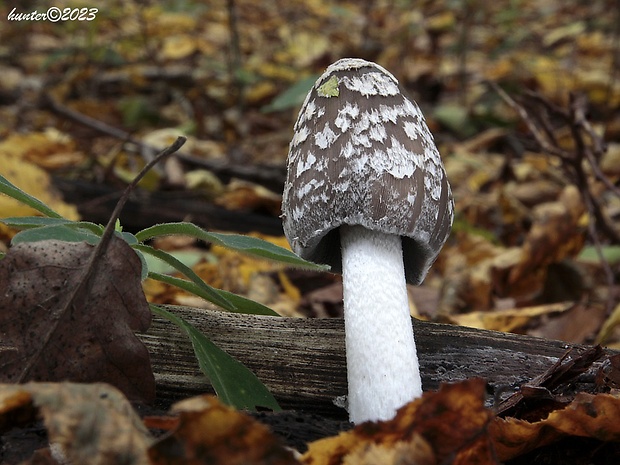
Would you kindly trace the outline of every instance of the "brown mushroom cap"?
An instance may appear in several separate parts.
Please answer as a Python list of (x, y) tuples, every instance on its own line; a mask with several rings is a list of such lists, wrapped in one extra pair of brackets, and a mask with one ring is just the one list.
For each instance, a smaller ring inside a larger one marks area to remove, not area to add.
[(289, 148), (288, 173), (283, 196), (283, 220), (284, 230), (293, 250), (305, 259), (331, 265), (334, 271), (341, 271), (341, 256), (338, 229), (343, 224), (364, 226), (369, 229), (402, 236), (406, 280), (418, 285), (423, 279), (450, 233), (453, 219), (453, 201), (450, 187), (434, 140), (417, 105), (405, 97), (397, 79), (379, 65), (359, 59), (342, 59), (331, 65), (317, 81), (307, 96), (294, 127), (294, 136)]

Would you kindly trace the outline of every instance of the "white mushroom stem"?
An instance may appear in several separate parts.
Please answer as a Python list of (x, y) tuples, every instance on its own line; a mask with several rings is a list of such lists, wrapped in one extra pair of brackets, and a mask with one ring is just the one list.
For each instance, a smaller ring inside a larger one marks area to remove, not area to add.
[(370, 420), (385, 420), (393, 417), (397, 409), (422, 394), (420, 373), (408, 303), (400, 236), (371, 231), (361, 226), (341, 226), (340, 231), (341, 238), (345, 333), (348, 380), (348, 404), (350, 420), (356, 424)]

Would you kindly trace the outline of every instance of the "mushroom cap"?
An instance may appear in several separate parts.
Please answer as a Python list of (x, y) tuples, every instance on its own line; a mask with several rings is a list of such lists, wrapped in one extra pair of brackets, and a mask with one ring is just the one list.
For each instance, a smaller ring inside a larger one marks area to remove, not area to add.
[(283, 196), (283, 225), (285, 234), (294, 252), (310, 261), (329, 264), (335, 272), (341, 272), (341, 255), (338, 228), (342, 225), (361, 225), (369, 229), (402, 236), (406, 281), (415, 284), (421, 283), (450, 233), (454, 208), (451, 190), (432, 135), (417, 104), (406, 98), (396, 78), (381, 66), (361, 59), (348, 58), (333, 63), (317, 81), (306, 97), (294, 127), (294, 136), (290, 144), (287, 165), (287, 176)]

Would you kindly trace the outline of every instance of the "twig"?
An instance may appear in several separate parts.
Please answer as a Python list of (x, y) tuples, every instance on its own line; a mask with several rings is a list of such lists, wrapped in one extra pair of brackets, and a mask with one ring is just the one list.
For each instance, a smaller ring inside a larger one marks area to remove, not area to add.
[(176, 152), (184, 145), (187, 139), (180, 135), (172, 144), (154, 157), (150, 162), (146, 164), (138, 174), (125, 189), (121, 197), (115, 207), (106, 226), (103, 234), (93, 256), (99, 252), (96, 250), (100, 248), (104, 250), (114, 231), (116, 222), (119, 217), (122, 210), (129, 198), (131, 193), (140, 181), (152, 167), (167, 157)]
[[(182, 152), (178, 152), (173, 155), (185, 163), (204, 168), (222, 177), (236, 177), (240, 179), (249, 180), (260, 184), (277, 192), (281, 192), (284, 184), (285, 172), (283, 167), (273, 167), (262, 165), (235, 165), (225, 162), (204, 159)], [(135, 138), (129, 133), (96, 119), (59, 104), (48, 95), (43, 95), (42, 100), (42, 106), (61, 116), (98, 132), (137, 146), (142, 151), (147, 150), (156, 154), (161, 148), (147, 144)]]
[[(571, 94), (568, 110), (557, 106), (539, 94), (526, 90), (526, 95), (541, 106), (546, 111), (529, 113), (495, 83), (488, 81), (488, 83), (497, 93), (521, 118), (526, 124), (542, 151), (562, 159), (565, 173), (575, 184), (579, 190), (589, 215), (594, 221), (588, 221), (588, 230), (605, 274), (609, 290), (614, 284), (614, 273), (604, 256), (599, 231), (603, 233), (615, 243), (620, 243), (620, 235), (609, 221), (596, 197), (592, 194), (584, 167), (584, 161), (590, 165), (596, 179), (600, 181), (613, 193), (620, 196), (620, 190), (605, 176), (597, 163), (606, 151), (606, 144), (596, 133), (586, 117), (586, 108), (587, 102), (584, 96)], [(558, 118), (569, 128), (576, 147), (573, 152), (560, 148), (548, 118), (548, 113)], [(609, 315), (614, 306), (613, 296), (610, 291), (605, 309)], [(542, 127), (546, 136), (545, 138), (532, 118), (536, 118)]]
[(235, 0), (227, 0), (228, 20), (228, 24), (230, 32), (230, 59), (229, 64), (231, 80), (236, 90), (237, 105), (238, 109), (242, 109), (244, 103), (243, 98), (243, 84), (239, 76), (239, 72), (241, 67), (241, 59), (240, 38), (238, 24), (238, 15)]
[[(611, 315), (614, 307), (614, 302), (612, 290), (615, 283), (615, 275), (609, 263), (604, 255), (601, 241), (594, 224), (592, 221), (588, 221), (587, 227), (598, 257), (604, 272), (609, 292), (606, 304), (606, 315)], [(589, 214), (593, 216), (593, 209), (592, 200), (589, 196), (583, 199)]]
[(542, 134), (532, 120), (526, 110), (513, 99), (499, 86), (495, 82), (487, 81), (488, 84), (502, 99), (507, 104), (518, 114), (525, 123), (542, 149), (549, 153), (557, 156), (562, 159), (566, 159), (570, 158), (570, 153), (550, 144)]
[[(74, 287), (68, 299), (60, 310), (61, 313), (69, 312), (73, 307), (74, 303), (84, 291), (89, 289), (98, 264), (105, 253), (115, 230), (115, 225), (121, 211), (136, 185), (153, 166), (164, 158), (175, 152), (184, 144), (186, 139), (180, 136), (172, 145), (160, 153), (149, 163), (145, 166), (131, 183), (127, 187), (118, 202), (106, 226), (99, 242), (93, 251), (87, 264), (85, 265), (84, 270), (78, 281), (78, 285)], [(29, 358), (16, 382), (23, 382), (28, 379), (30, 372), (39, 360), (45, 348), (49, 344), (61, 321), (61, 318), (55, 318), (53, 323), (49, 326), (42, 341), (41, 348), (35, 356)]]
[[(620, 77), (620, 0), (616, 0), (616, 4), (614, 9), (616, 18), (614, 22), (616, 25), (613, 31), (612, 41), (613, 45), (611, 54), (612, 58), (609, 71), (609, 81), (607, 85), (606, 94), (604, 101), (611, 102), (614, 93), (615, 83)], [(611, 113), (615, 110), (608, 104), (605, 114), (611, 119)]]
[(461, 26), (459, 33), (457, 53), (458, 61), (458, 74), (459, 96), (460, 104), (470, 112), (471, 109), (467, 99), (467, 89), (468, 79), (467, 66), (468, 52), (471, 48), (470, 41), (473, 20), (477, 6), (473, 1), (468, 0), (463, 2), (462, 13), (460, 20)]
[(574, 116), (574, 123), (580, 127), (588, 136), (593, 146), (592, 150), (586, 146), (584, 152), (588, 162), (590, 165), (596, 178), (600, 181), (610, 190), (620, 197), (620, 190), (600, 169), (598, 162), (607, 150), (607, 145), (603, 139), (599, 136), (585, 116), (585, 101), (582, 99), (576, 99), (573, 103), (574, 108), (573, 112)]

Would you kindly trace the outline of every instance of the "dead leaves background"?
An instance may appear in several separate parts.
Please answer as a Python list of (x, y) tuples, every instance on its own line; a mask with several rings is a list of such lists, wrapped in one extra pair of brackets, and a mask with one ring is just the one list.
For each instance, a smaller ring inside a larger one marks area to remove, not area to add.
[[(487, 86), (487, 79), (500, 84), (513, 95), (531, 89), (560, 107), (568, 105), (571, 91), (588, 96), (591, 126), (609, 147), (597, 163), (613, 185), (620, 174), (620, 73), (618, 65), (619, 10), (613, 1), (588, 2), (423, 2), (414, 6), (407, 2), (223, 1), (182, 5), (107, 1), (93, 24), (7, 23), (0, 32), (0, 172), (69, 218), (78, 218), (78, 209), (63, 202), (51, 182), (50, 173), (98, 182), (123, 184), (144, 164), (141, 151), (117, 138), (67, 120), (40, 103), (44, 97), (131, 133), (139, 140), (151, 143), (168, 130), (190, 133), (189, 154), (207, 160), (242, 165), (283, 166), (295, 111), (294, 97), (276, 112), (263, 111), (276, 97), (341, 56), (361, 56), (378, 62), (394, 72), (420, 103), (435, 134), (454, 190), (459, 214), (454, 233), (424, 289), (411, 289), (417, 315), (485, 328), (526, 333), (578, 342), (592, 342), (607, 320), (598, 338), (612, 344), (620, 339), (615, 329), (618, 311), (610, 318), (608, 303), (618, 295), (617, 285), (608, 281), (589, 247), (591, 218), (581, 194), (558, 160), (541, 151), (516, 113)], [(248, 295), (288, 315), (337, 315), (338, 279), (314, 278), (232, 256), (215, 249), (202, 256), (195, 269), (212, 284)], [(205, 199), (228, 209), (278, 215), (278, 194), (257, 182), (238, 181), (197, 167), (180, 173), (167, 169), (154, 174), (143, 187), (154, 190), (166, 185), (203, 190)], [(545, 420), (529, 425), (509, 420), (482, 421), (481, 439), (493, 433), (508, 438), (519, 429), (521, 443), (540, 441), (540, 431), (593, 436), (591, 424), (616, 409), (613, 395), (583, 395)], [(364, 464), (390, 453), (393, 461), (409, 453), (413, 443), (422, 454), (420, 463), (434, 463), (446, 455), (425, 434), (412, 433), (386, 444), (384, 440), (359, 441), (349, 460)], [(589, 171), (587, 182), (616, 231), (620, 200)], [(166, 289), (145, 287), (151, 301), (179, 303), (188, 298)], [(575, 150), (575, 141), (566, 126), (553, 125), (552, 134), (561, 150)], [(0, 215), (32, 214), (0, 198)], [(618, 272), (612, 242), (606, 240), (603, 251), (615, 276)], [(524, 451), (504, 446), (496, 442), (498, 457), (504, 460)], [(487, 457), (487, 443), (476, 441), (480, 456)], [(12, 232), (1, 230), (5, 247)], [(466, 448), (454, 452), (454, 457), (467, 457)], [(56, 7), (72, 7), (71, 2), (61, 1)], [(607, 438), (617, 440), (611, 429)]]

